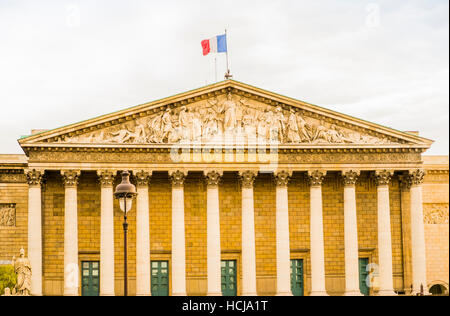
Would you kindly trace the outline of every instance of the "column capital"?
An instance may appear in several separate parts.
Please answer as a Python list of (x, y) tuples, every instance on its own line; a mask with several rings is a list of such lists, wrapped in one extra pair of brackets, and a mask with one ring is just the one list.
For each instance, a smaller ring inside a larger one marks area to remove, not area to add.
[(152, 171), (138, 170), (134, 170), (133, 173), (136, 179), (137, 188), (138, 187), (145, 187), (149, 185), (150, 179), (152, 175)]
[(216, 187), (219, 185), (221, 178), (223, 175), (223, 171), (212, 170), (210, 171), (205, 171), (204, 174), (206, 182), (208, 187)]
[(257, 171), (251, 170), (245, 170), (243, 171), (239, 171), (239, 175), (243, 188), (253, 188), (254, 181), (258, 173)]
[(310, 186), (321, 186), (323, 181), (325, 177), (327, 172), (322, 170), (308, 170), (308, 175)]
[(409, 180), (411, 185), (420, 185), (422, 184), (424, 180), (424, 175), (425, 177), (426, 173), (423, 169), (412, 169), (414, 170), (409, 170)]
[(389, 183), (393, 174), (393, 171), (391, 170), (376, 170), (375, 173), (375, 178), (377, 186), (389, 185)]
[(61, 170), (61, 174), (63, 177), (63, 179), (65, 187), (75, 187), (78, 185), (79, 179), (81, 172), (80, 170)]
[(289, 181), (292, 176), (292, 171), (286, 170), (281, 170), (274, 172), (274, 179), (277, 187), (285, 187), (287, 186)]
[(169, 176), (173, 187), (183, 187), (185, 179), (187, 175), (187, 172), (183, 170), (171, 170), (173, 171), (169, 171)]
[(101, 187), (112, 187), (114, 182), (117, 171), (111, 170), (97, 170), (97, 174), (99, 178), (99, 181), (101, 185)]
[(44, 172), (43, 170), (29, 169), (24, 170), (24, 171), (27, 177), (27, 181), (30, 186), (41, 186), (43, 179)]
[(360, 175), (360, 171), (358, 170), (342, 170), (342, 172), (343, 182), (345, 186), (354, 186), (356, 183)]

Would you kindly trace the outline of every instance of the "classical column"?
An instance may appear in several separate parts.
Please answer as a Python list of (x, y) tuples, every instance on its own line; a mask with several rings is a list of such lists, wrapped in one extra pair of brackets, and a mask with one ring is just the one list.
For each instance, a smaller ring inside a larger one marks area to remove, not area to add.
[(378, 294), (383, 296), (396, 295), (393, 289), (393, 279), (392, 256), (391, 230), (390, 213), (389, 184), (393, 172), (386, 170), (382, 171), (376, 171), (377, 193), (378, 217), (378, 245), (379, 267), (379, 290)]
[(100, 170), (96, 173), (98, 174), (101, 187), (101, 207), (100, 240), (100, 295), (105, 296), (115, 296), (114, 254), (114, 220), (113, 197), (113, 187), (115, 176), (115, 172), (106, 170)]
[(342, 172), (344, 183), (344, 234), (345, 256), (345, 283), (346, 285), (345, 296), (360, 296), (362, 295), (359, 288), (359, 274), (358, 241), (357, 218), (355, 184), (360, 173), (359, 171), (348, 170)]
[(288, 296), (292, 295), (290, 283), (290, 249), (289, 228), (288, 195), (288, 184), (291, 174), (288, 172), (283, 170), (275, 173), (276, 189), (276, 249), (277, 271), (277, 296)]
[(185, 172), (177, 170), (178, 171), (171, 171), (169, 174), (172, 184), (172, 296), (186, 296), (186, 271), (185, 264), (186, 260), (185, 251), (185, 236), (184, 191), (184, 181), (186, 176)]
[(64, 296), (77, 296), (79, 288), (78, 275), (79, 275), (78, 256), (78, 223), (77, 200), (77, 187), (80, 174), (80, 170), (62, 170), (61, 173), (63, 179), (65, 190), (65, 204), (64, 227)]
[(257, 176), (257, 172), (248, 170), (246, 171), (240, 172), (240, 177), (242, 184), (242, 261), (242, 296), (257, 296), (256, 277), (256, 263), (255, 240), (254, 208), (254, 199), (253, 186), (254, 180)]
[(308, 173), (310, 184), (310, 239), (311, 247), (310, 245), (311, 261), (311, 296), (325, 296), (327, 295), (325, 283), (325, 272), (324, 249), (323, 218), (322, 195), (322, 182), (326, 174), (326, 171), (315, 170), (313, 171), (308, 171)]
[(151, 294), (150, 254), (150, 239), (149, 216), (149, 197), (148, 186), (151, 173), (144, 171), (137, 171), (135, 175), (137, 183), (137, 195), (136, 234), (136, 296), (150, 296)]
[(428, 292), (426, 269), (426, 253), (425, 244), (424, 225), (423, 212), (422, 189), (422, 185), (425, 174), (424, 171), (419, 169), (420, 170), (413, 170), (409, 172), (410, 187), (411, 223), (412, 258), (412, 275), (413, 287), (412, 294), (416, 294), (421, 292), (421, 286), (423, 286), (423, 290), (426, 295)]
[(42, 296), (42, 243), (41, 200), (41, 188), (43, 172), (36, 170), (30, 170), (26, 172), (29, 187), (28, 198), (28, 257), (30, 261), (32, 271), (31, 280), (31, 295), (38, 296)]
[(221, 287), (221, 263), (220, 230), (219, 201), (219, 182), (222, 174), (216, 171), (211, 171), (206, 174), (207, 188), (207, 296), (222, 296)]

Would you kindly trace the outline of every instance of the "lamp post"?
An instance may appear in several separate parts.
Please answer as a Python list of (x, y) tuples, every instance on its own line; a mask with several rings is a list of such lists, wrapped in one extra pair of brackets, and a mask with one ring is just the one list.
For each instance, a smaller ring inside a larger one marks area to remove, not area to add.
[(127, 216), (127, 212), (132, 208), (132, 202), (133, 198), (137, 195), (135, 186), (129, 182), (129, 175), (130, 175), (128, 171), (122, 171), (122, 181), (116, 188), (114, 195), (119, 201), (120, 208), (124, 213), (124, 221), (123, 225), (124, 235), (124, 296), (127, 296), (128, 292), (127, 281), (127, 234), (128, 229)]

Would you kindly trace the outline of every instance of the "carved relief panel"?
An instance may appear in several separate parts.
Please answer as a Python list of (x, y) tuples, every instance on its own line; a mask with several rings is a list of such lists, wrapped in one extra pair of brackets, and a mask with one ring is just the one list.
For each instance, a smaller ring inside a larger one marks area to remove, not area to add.
[(3, 204), (5, 203), (1, 204), (0, 205), (0, 227), (12, 227), (16, 226), (16, 204), (12, 203)]
[(155, 113), (117, 124), (95, 131), (75, 136), (62, 136), (57, 142), (87, 144), (91, 143), (110, 144), (173, 144), (181, 142), (222, 143), (231, 138), (236, 142), (249, 142), (274, 141), (284, 144), (386, 144), (395, 142), (381, 136), (374, 136), (360, 130), (355, 130), (333, 123), (327, 122), (326, 117), (309, 114), (296, 107), (280, 106), (275, 106), (230, 93), (179, 106), (163, 106)]
[(424, 219), (425, 224), (449, 224), (449, 204), (445, 203), (432, 203), (428, 204), (428, 203), (423, 205)]

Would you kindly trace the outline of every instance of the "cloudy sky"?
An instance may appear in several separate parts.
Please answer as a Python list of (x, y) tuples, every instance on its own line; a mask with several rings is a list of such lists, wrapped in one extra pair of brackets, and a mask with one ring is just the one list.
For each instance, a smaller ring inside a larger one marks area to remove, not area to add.
[[(28, 135), (31, 129), (51, 129), (200, 87), (215, 82), (214, 56), (202, 57), (200, 41), (228, 31), (231, 70), (236, 80), (400, 130), (420, 131), (420, 135), (437, 141), (428, 154), (449, 155), (449, 108), (449, 4), (447, 0), (400, 0), (396, 1), (334, 0), (309, 1), (303, 0), (226, 0), (174, 0), (156, 1), (142, 0), (52, 1), (0, 0), (0, 154), (23, 153), (16, 141), (22, 135)], [(216, 56), (220, 81), (225, 71), (225, 55)]]

